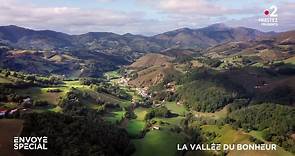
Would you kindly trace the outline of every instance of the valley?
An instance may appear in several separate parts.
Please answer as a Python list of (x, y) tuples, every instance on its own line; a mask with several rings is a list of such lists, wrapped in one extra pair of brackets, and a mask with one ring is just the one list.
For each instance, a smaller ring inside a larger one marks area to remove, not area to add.
[[(207, 156), (219, 155), (238, 156), (242, 155), (291, 156), (295, 153), (294, 127), (295, 101), (295, 67), (294, 62), (295, 52), (294, 31), (279, 33), (266, 33), (247, 28), (231, 28), (220, 24), (194, 30), (181, 29), (149, 37), (129, 34), (121, 35), (110, 33), (90, 33), (79, 35), (70, 35), (54, 32), (35, 31), (21, 28), (16, 28), (22, 35), (17, 37), (14, 33), (15, 26), (1, 27), (3, 45), (0, 48), (0, 114), (1, 134), (25, 136), (37, 135), (49, 137), (49, 149), (45, 155), (80, 155), (85, 153), (89, 155), (176, 156), (202, 155)], [(275, 143), (278, 147), (277, 151), (177, 151), (177, 144), (203, 144), (219, 143), (224, 144), (268, 144)], [(41, 44), (24, 40), (29, 36), (31, 40), (43, 39)], [(15, 155), (30, 156), (30, 152), (21, 152)], [(11, 125), (15, 126), (14, 131), (8, 131)], [(37, 150), (36, 155), (45, 154)], [(218, 34), (213, 38), (212, 33)], [(54, 38), (46, 33), (53, 34)]]

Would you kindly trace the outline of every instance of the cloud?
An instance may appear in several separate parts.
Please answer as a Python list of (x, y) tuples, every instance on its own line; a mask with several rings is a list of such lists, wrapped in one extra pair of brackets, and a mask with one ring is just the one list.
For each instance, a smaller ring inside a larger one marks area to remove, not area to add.
[[(37, 29), (52, 29), (69, 33), (75, 34), (84, 33), (88, 31), (114, 31), (120, 33), (128, 31), (126, 25), (133, 25), (139, 23), (143, 23), (147, 20), (143, 19), (144, 13), (140, 12), (127, 12), (117, 11), (106, 9), (85, 9), (70, 7), (44, 7), (36, 6), (32, 4), (20, 4), (20, 2), (15, 0), (0, 0), (0, 25), (8, 25), (12, 24)], [(125, 30), (119, 29), (119, 28), (125, 27)]]
[(208, 17), (190, 16), (185, 17), (174, 15), (166, 19), (154, 19), (145, 17), (146, 12), (128, 12), (105, 9), (84, 9), (72, 7), (42, 7), (32, 4), (21, 4), (20, 1), (14, 0), (0, 0), (0, 25), (16, 25), (39, 30), (42, 29), (47, 29), (64, 32), (72, 34), (79, 34), (89, 32), (107, 31), (122, 34), (129, 32), (136, 34), (152, 35), (183, 27), (200, 27), (204, 24), (210, 24)]
[[(257, 25), (257, 18), (265, 8), (258, 5), (251, 8), (246, 7), (241, 9), (228, 7), (224, 5), (218, 5), (217, 0), (171, 0), (136, 0), (135, 6), (147, 8), (146, 10), (136, 11), (137, 9), (126, 11), (121, 11), (113, 9), (108, 9), (101, 7), (84, 8), (68, 6), (60, 6), (58, 7), (42, 5), (37, 5), (29, 2), (25, 3), (19, 0), (0, 0), (0, 25), (16, 25), (34, 29), (47, 29), (64, 32), (72, 34), (79, 34), (89, 32), (108, 31), (123, 34), (128, 32), (138, 34), (151, 35), (179, 28), (187, 27), (192, 28), (198, 28), (219, 22), (224, 22), (234, 26), (247, 26), (264, 30), (267, 28), (262, 28)], [(294, 10), (294, 2), (283, 2), (279, 4), (280, 27), (273, 30), (287, 30), (294, 29)], [(118, 0), (94, 0), (98, 3), (111, 3)]]
[(248, 8), (237, 8), (232, 8), (221, 5), (215, 2), (217, 1), (199, 0), (184, 0), (186, 1), (180, 0), (138, 0), (139, 3), (146, 4), (152, 7), (157, 9), (162, 12), (166, 13), (175, 14), (182, 14), (186, 15), (190, 14), (192, 15), (215, 16), (221, 16), (231, 14), (247, 14), (256, 12), (257, 8), (256, 6), (252, 6)]
[(100, 3), (105, 3), (117, 1), (115, 0), (95, 0)]
[[(226, 5), (224, 1), (216, 0), (153, 0), (137, 0), (138, 3), (142, 5), (147, 5), (157, 10), (161, 13), (166, 15), (167, 19), (171, 21), (175, 20), (178, 25), (197, 28), (216, 23), (225, 23), (232, 26), (243, 26), (258, 29), (264, 31), (282, 31), (291, 30), (295, 28), (295, 22), (291, 19), (295, 19), (295, 2), (284, 0), (275, 3), (265, 2), (252, 1), (248, 3), (238, 5), (234, 7), (230, 5), (240, 3), (235, 0), (228, 0)], [(263, 11), (269, 7), (274, 4), (278, 6), (279, 20), (279, 26), (268, 27), (266, 26), (261, 26), (259, 22), (258, 23), (258, 18), (263, 15)]]

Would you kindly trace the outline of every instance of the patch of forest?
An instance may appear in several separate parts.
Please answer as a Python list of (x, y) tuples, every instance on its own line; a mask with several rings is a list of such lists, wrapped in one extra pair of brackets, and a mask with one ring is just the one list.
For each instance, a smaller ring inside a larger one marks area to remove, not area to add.
[(242, 128), (247, 131), (258, 130), (263, 132), (263, 137), (265, 140), (273, 142), (282, 147), (294, 153), (295, 151), (295, 141), (291, 137), (295, 130), (295, 108), (293, 107), (275, 104), (269, 103), (265, 103), (263, 104), (255, 105), (244, 108), (234, 111), (229, 114), (229, 121), (234, 127), (238, 128)]
[(112, 155), (116, 156), (121, 155), (130, 155), (134, 151), (134, 147), (131, 143), (126, 131), (115, 126), (107, 123), (101, 120), (98, 116), (93, 113), (89, 113), (84, 116), (74, 117), (63, 114), (57, 113), (29, 113), (25, 114), (20, 118), (24, 119), (24, 126), (22, 136), (48, 136), (48, 144), (47, 146), (49, 150), (44, 153), (51, 155), (108, 155)]

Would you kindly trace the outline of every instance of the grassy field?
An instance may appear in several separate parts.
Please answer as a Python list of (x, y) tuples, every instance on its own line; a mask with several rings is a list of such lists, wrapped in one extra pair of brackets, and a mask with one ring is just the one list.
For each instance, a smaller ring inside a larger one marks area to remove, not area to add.
[(116, 71), (111, 71), (104, 74), (104, 75), (107, 79), (111, 80), (109, 79), (115, 79), (120, 77), (120, 74)]
[(50, 104), (54, 104), (54, 105), (58, 104), (59, 99), (63, 94), (63, 92), (55, 93), (51, 93), (47, 92), (47, 89), (36, 87), (32, 87), (34, 88), (22, 89), (17, 90), (17, 93), (24, 96), (28, 96), (32, 98), (34, 100), (44, 100), (50, 103)]
[(15, 136), (19, 136), (22, 130), (23, 126), (23, 122), (22, 120), (10, 119), (0, 119), (0, 155), (3, 156), (21, 156), (21, 155), (18, 151), (14, 150), (13, 149), (13, 137)]
[(180, 134), (174, 133), (168, 130), (164, 129), (165, 130), (153, 130), (147, 133), (143, 139), (137, 139), (133, 140), (134, 145), (136, 146), (136, 150), (134, 154), (132, 155), (137, 156), (175, 156), (177, 151), (176, 150), (176, 146), (179, 142), (180, 144), (184, 142), (183, 136)]
[(290, 153), (279, 147), (276, 151), (235, 151), (229, 152), (228, 156), (295, 156), (291, 153)]
[[(34, 87), (25, 89), (20, 89), (16, 90), (17, 93), (24, 96), (29, 96), (34, 100), (44, 100), (50, 103), (50, 104), (57, 105), (60, 98), (66, 94), (72, 87), (77, 88), (85, 88), (89, 86), (81, 85), (79, 81), (64, 81), (65, 84), (59, 86), (53, 87), (46, 87), (42, 88), (38, 87)], [(53, 89), (59, 89), (62, 91), (60, 92), (48, 92), (46, 91), (50, 90)]]
[(229, 125), (221, 126), (220, 127), (216, 125), (205, 125), (201, 127), (203, 132), (214, 132), (218, 135), (221, 135), (213, 140), (214, 143), (221, 143), (225, 144), (236, 143), (246, 142), (248, 141), (250, 136), (245, 134), (243, 131), (237, 131), (232, 128)]
[[(218, 135), (217, 136), (213, 141), (215, 143), (228, 144), (232, 144), (243, 143), (248, 144), (252, 143), (249, 140), (250, 136), (253, 136), (259, 139), (260, 139), (261, 135), (260, 133), (256, 132), (254, 132), (246, 133), (241, 130), (235, 130), (228, 125), (223, 126), (211, 125), (205, 125), (201, 127), (203, 132), (214, 132)], [(230, 151), (228, 155), (229, 156), (250, 156), (248, 155), (255, 156), (292, 156), (292, 154), (286, 151), (279, 147), (276, 151), (235, 151)]]
[(0, 83), (5, 84), (13, 83), (14, 82), (6, 78), (2, 77), (0, 77)]
[(165, 127), (169, 127), (169, 128), (175, 125), (180, 125), (181, 120), (185, 118), (184, 117), (178, 116), (179, 117), (167, 118), (154, 118), (153, 120), (166, 122), (170, 124), (169, 125), (165, 125)]
[(140, 108), (136, 108), (134, 111), (137, 116), (137, 118), (135, 119), (143, 121), (145, 117), (146, 113), (147, 115), (148, 109), (146, 108), (138, 107)]
[(260, 140), (265, 141), (262, 136), (262, 133), (264, 132), (260, 131), (250, 131), (249, 134), (254, 137)]
[(295, 56), (292, 57), (285, 60), (284, 59), (284, 63), (286, 63), (295, 64)]
[[(134, 139), (133, 142), (134, 143), (136, 147), (136, 151), (133, 156), (148, 156), (153, 155), (158, 156), (171, 156), (176, 155), (176, 144), (179, 143), (183, 143), (184, 141), (184, 135), (181, 133), (175, 133), (170, 131), (170, 128), (174, 127), (175, 125), (179, 125), (181, 120), (184, 118), (179, 116), (178, 117), (170, 118), (153, 118), (154, 121), (156, 121), (156, 125), (159, 125), (160, 129), (161, 130), (152, 130), (147, 133), (144, 138), (140, 139)], [(130, 120), (127, 127), (127, 131), (132, 135), (137, 134), (141, 131), (144, 125), (144, 118), (148, 110), (147, 108), (143, 108), (139, 107), (141, 108), (136, 108), (134, 111), (137, 116), (137, 118), (133, 120)], [(166, 123), (164, 124), (159, 124), (161, 123)]]
[(82, 102), (86, 104), (93, 105), (97, 105), (95, 99), (99, 98), (109, 102), (121, 104), (121, 106), (125, 106), (125, 102), (127, 101), (118, 98), (112, 95), (104, 93), (100, 93), (95, 91), (91, 89), (87, 86), (82, 88), (77, 88), (81, 91), (88, 93), (88, 94), (90, 97), (86, 99), (82, 99), (81, 103)]
[(58, 113), (62, 112), (62, 108), (60, 106), (57, 106), (55, 107), (48, 110), (54, 112)]
[(16, 108), (18, 104), (16, 103), (8, 102), (10, 103), (0, 102), (0, 108), (5, 108), (5, 109), (9, 108), (7, 109), (12, 109)]
[(119, 121), (124, 117), (125, 111), (113, 111), (115, 112), (111, 112), (107, 114), (104, 118), (105, 120), (109, 122), (114, 124)]
[[(87, 105), (92, 108), (94, 108), (98, 107), (98, 106), (95, 99), (100, 98), (104, 100), (109, 102), (121, 104), (122, 108), (123, 107), (130, 105), (132, 103), (129, 101), (123, 100), (116, 97), (112, 95), (103, 93), (99, 93), (93, 90), (88, 86), (80, 84), (80, 82), (78, 81), (64, 81), (64, 84), (59, 86), (53, 87), (44, 87), (46, 88), (34, 87), (25, 89), (21, 89), (17, 90), (17, 93), (24, 96), (28, 96), (32, 98), (34, 100), (44, 100), (50, 103), (50, 104), (57, 105), (60, 99), (61, 98), (66, 95), (66, 93), (70, 91), (72, 87), (73, 88), (80, 90), (80, 91), (88, 93), (89, 96), (90, 94), (90, 97), (86, 99), (82, 99), (81, 102)], [(48, 92), (48, 90), (52, 90), (53, 89), (59, 89), (62, 91), (56, 93)], [(61, 110), (58, 108), (54, 108), (56, 109), (51, 109), (51, 111), (59, 112)]]
[(145, 123), (146, 123), (144, 119), (146, 114), (148, 110), (148, 109), (140, 107), (134, 110), (135, 115), (136, 113), (137, 118), (135, 119), (129, 120), (125, 128), (126, 128), (127, 132), (132, 136), (136, 136), (136, 135), (140, 134), (140, 132), (144, 129), (145, 125)]
[(180, 115), (184, 115), (187, 111), (183, 105), (177, 105), (176, 102), (166, 102), (165, 105), (172, 113), (175, 113)]
[(127, 125), (126, 129), (129, 135), (134, 136), (138, 135), (143, 130), (145, 126), (145, 122), (143, 121), (138, 120), (134, 119), (133, 120), (129, 120)]
[(213, 119), (216, 119), (225, 118), (228, 112), (228, 109), (226, 105), (224, 108), (220, 110), (213, 113), (203, 112), (198, 112), (194, 111), (194, 114), (199, 117), (205, 117)]

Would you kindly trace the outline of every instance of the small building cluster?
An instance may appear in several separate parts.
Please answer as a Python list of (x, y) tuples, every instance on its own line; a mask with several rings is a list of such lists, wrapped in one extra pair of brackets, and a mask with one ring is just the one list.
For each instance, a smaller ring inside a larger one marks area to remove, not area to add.
[(175, 82), (170, 82), (165, 85), (166, 90), (174, 93), (176, 90), (176, 86)]
[(130, 78), (121, 77), (118, 82), (120, 84), (124, 86), (128, 86), (128, 82), (130, 81)]
[(136, 88), (136, 89), (138, 92), (138, 94), (145, 98), (151, 98), (151, 95), (147, 93), (149, 92), (147, 90), (149, 89), (145, 88)]
[(8, 117), (9, 116), (13, 115), (18, 112), (27, 111), (27, 109), (23, 108), (19, 109), (21, 108), (9, 109), (0, 108), (0, 118)]
[(8, 117), (15, 114), (15, 113), (20, 112), (26, 111), (33, 106), (33, 100), (31, 98), (27, 97), (28, 98), (23, 99), (21, 103), (16, 107), (18, 108), (0, 108), (0, 118)]

